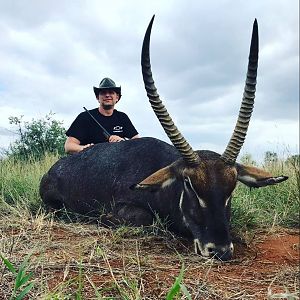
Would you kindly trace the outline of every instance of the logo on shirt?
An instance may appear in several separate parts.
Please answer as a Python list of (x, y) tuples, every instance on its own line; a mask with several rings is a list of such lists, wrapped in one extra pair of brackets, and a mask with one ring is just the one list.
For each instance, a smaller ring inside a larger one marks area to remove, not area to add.
[(116, 126), (113, 128), (113, 132), (116, 133), (124, 132), (123, 131), (123, 127), (121, 126)]

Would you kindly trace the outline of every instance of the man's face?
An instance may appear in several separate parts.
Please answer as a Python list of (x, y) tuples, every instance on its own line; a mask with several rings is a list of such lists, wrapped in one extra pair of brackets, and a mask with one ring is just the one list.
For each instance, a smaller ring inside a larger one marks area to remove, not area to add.
[(101, 107), (106, 110), (109, 110), (115, 107), (113, 106), (118, 102), (119, 98), (119, 96), (114, 90), (110, 90), (108, 89), (109, 90), (104, 90), (100, 91), (98, 98), (98, 102), (99, 102)]

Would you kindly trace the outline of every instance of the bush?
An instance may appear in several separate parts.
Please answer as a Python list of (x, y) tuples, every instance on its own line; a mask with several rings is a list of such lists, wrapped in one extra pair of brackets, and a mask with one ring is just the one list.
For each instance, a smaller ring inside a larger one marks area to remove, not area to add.
[(27, 160), (32, 158), (36, 159), (40, 159), (44, 157), (46, 153), (52, 153), (60, 155), (64, 155), (65, 129), (62, 125), (64, 123), (53, 119), (54, 113), (51, 112), (43, 118), (37, 120), (33, 119), (30, 123), (23, 120), (23, 116), (19, 117), (9, 117), (9, 123), (18, 126), (17, 132), (18, 136), (17, 140), (12, 143), (6, 153), (7, 156), (18, 159)]

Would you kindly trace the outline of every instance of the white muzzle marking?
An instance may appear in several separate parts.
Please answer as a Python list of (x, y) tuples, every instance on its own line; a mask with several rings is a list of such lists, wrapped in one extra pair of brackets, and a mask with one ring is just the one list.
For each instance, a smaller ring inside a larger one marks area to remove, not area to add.
[(217, 252), (224, 253), (228, 252), (232, 254), (233, 254), (234, 247), (232, 242), (227, 246), (222, 247), (218, 248), (216, 247), (215, 243), (209, 242), (204, 245), (198, 240), (200, 239), (194, 239), (194, 249), (196, 254), (198, 254), (198, 249), (200, 250), (200, 254), (204, 257), (213, 257), (216, 253)]

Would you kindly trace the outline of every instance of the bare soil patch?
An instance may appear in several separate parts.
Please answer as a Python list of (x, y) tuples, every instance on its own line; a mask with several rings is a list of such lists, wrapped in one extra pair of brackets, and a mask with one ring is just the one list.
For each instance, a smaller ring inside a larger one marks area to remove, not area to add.
[[(164, 299), (184, 263), (185, 269), (183, 282), (193, 299), (272, 299), (276, 297), (284, 299), (284, 293), (292, 294), (295, 300), (299, 295), (299, 231), (277, 228), (270, 231), (258, 231), (245, 234), (242, 240), (235, 242), (235, 255), (233, 260), (225, 263), (213, 260), (206, 260), (193, 253), (193, 245), (189, 242), (173, 236), (169, 233), (157, 234), (136, 228), (125, 227), (113, 230), (86, 224), (67, 224), (50, 220), (29, 219), (12, 223), (2, 220), (0, 224), (0, 251), (16, 266), (20, 265), (27, 253), (31, 253), (30, 270), (34, 272), (35, 285), (28, 299), (76, 299), (76, 293), (81, 295), (81, 299), (105, 299)], [(9, 299), (13, 282), (13, 275), (0, 263), (0, 299)], [(187, 299), (183, 296), (177, 299)], [(53, 298), (58, 295), (62, 298)]]

